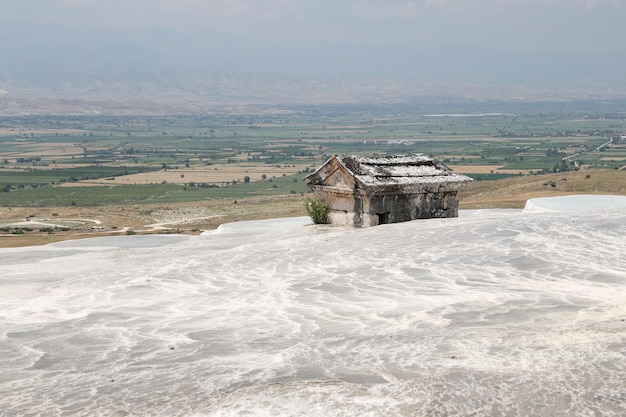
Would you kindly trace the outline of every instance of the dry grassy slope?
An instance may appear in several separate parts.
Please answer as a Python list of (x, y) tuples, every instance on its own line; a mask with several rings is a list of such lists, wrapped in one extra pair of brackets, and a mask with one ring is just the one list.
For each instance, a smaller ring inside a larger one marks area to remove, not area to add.
[[(289, 195), (274, 197), (263, 197), (235, 200), (214, 200), (190, 203), (112, 206), (102, 207), (50, 207), (44, 208), (0, 207), (0, 225), (13, 225), (22, 224), (35, 230), (18, 236), (0, 232), (0, 248), (39, 245), (71, 239), (104, 236), (125, 235), (129, 230), (139, 234), (152, 233), (180, 233), (197, 234), (201, 231), (215, 229), (221, 224), (229, 222), (284, 217), (305, 216), (304, 197), (297, 195)], [(55, 230), (53, 234), (41, 233), (39, 223), (66, 223), (73, 222), (80, 224), (67, 231)], [(27, 224), (23, 224), (27, 217), (31, 219)]]
[(541, 175), (532, 175), (521, 177), (517, 177), (496, 181), (483, 181), (471, 183), (467, 190), (463, 191), (460, 196), (460, 209), (498, 208), (523, 208), (527, 200), (532, 198), (578, 194), (603, 194), (626, 195), (626, 170), (582, 170), (557, 174)]

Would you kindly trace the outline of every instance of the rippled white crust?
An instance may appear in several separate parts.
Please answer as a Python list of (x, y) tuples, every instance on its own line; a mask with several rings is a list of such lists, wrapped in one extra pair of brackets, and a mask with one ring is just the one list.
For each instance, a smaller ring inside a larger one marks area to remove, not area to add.
[(626, 285), (626, 207), (603, 210), (543, 212), (515, 210), (461, 211), (458, 218), (423, 220), (362, 229), (310, 225), (308, 217), (228, 224), (199, 236), (131, 236), (74, 241), (33, 248), (0, 249), (0, 410), (7, 415), (282, 416), (419, 416), (504, 415), (511, 416), (582, 415), (624, 416)]

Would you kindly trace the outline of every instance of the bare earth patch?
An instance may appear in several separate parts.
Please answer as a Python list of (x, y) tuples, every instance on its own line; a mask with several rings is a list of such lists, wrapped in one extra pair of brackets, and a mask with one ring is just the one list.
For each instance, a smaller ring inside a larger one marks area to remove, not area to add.
[(457, 172), (464, 174), (488, 174), (492, 171), (497, 172), (495, 171), (503, 167), (502, 165), (479, 165), (470, 164), (466, 165), (450, 165), (450, 168)]
[(171, 169), (121, 176), (110, 179), (103, 178), (63, 184), (64, 187), (101, 184), (110, 185), (126, 185), (157, 184), (165, 182), (175, 184), (187, 184), (191, 182), (221, 185), (235, 181), (243, 182), (245, 177), (249, 176), (251, 181), (261, 180), (264, 175), (269, 178), (295, 174), (309, 166), (304, 164), (294, 165), (272, 165), (253, 163), (241, 163), (239, 164), (219, 164), (200, 167)]

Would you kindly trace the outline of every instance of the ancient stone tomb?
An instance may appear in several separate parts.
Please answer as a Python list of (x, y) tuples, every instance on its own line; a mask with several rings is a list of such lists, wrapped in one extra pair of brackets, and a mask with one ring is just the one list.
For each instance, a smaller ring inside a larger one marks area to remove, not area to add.
[(329, 209), (329, 223), (334, 224), (367, 227), (382, 224), (408, 221), (417, 219), (458, 217), (458, 203), (457, 192), (466, 187), (472, 178), (456, 173), (439, 161), (419, 154), (408, 154), (377, 157), (357, 156), (333, 156), (314, 172), (306, 177), (305, 181), (314, 193), (315, 199), (327, 201)]

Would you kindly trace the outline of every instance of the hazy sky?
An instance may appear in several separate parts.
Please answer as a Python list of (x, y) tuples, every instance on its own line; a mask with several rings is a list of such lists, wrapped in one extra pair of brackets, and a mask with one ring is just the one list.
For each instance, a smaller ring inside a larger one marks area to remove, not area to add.
[(290, 42), (347, 42), (365, 44), (391, 45), (423, 49), (448, 45), (463, 46), (480, 46), (512, 51), (552, 51), (625, 53), (624, 24), (626, 20), (626, 1), (622, 0), (27, 0), (0, 0), (0, 19), (27, 22), (42, 22), (105, 28), (166, 28), (184, 32), (209, 30), (265, 39), (283, 39)]

